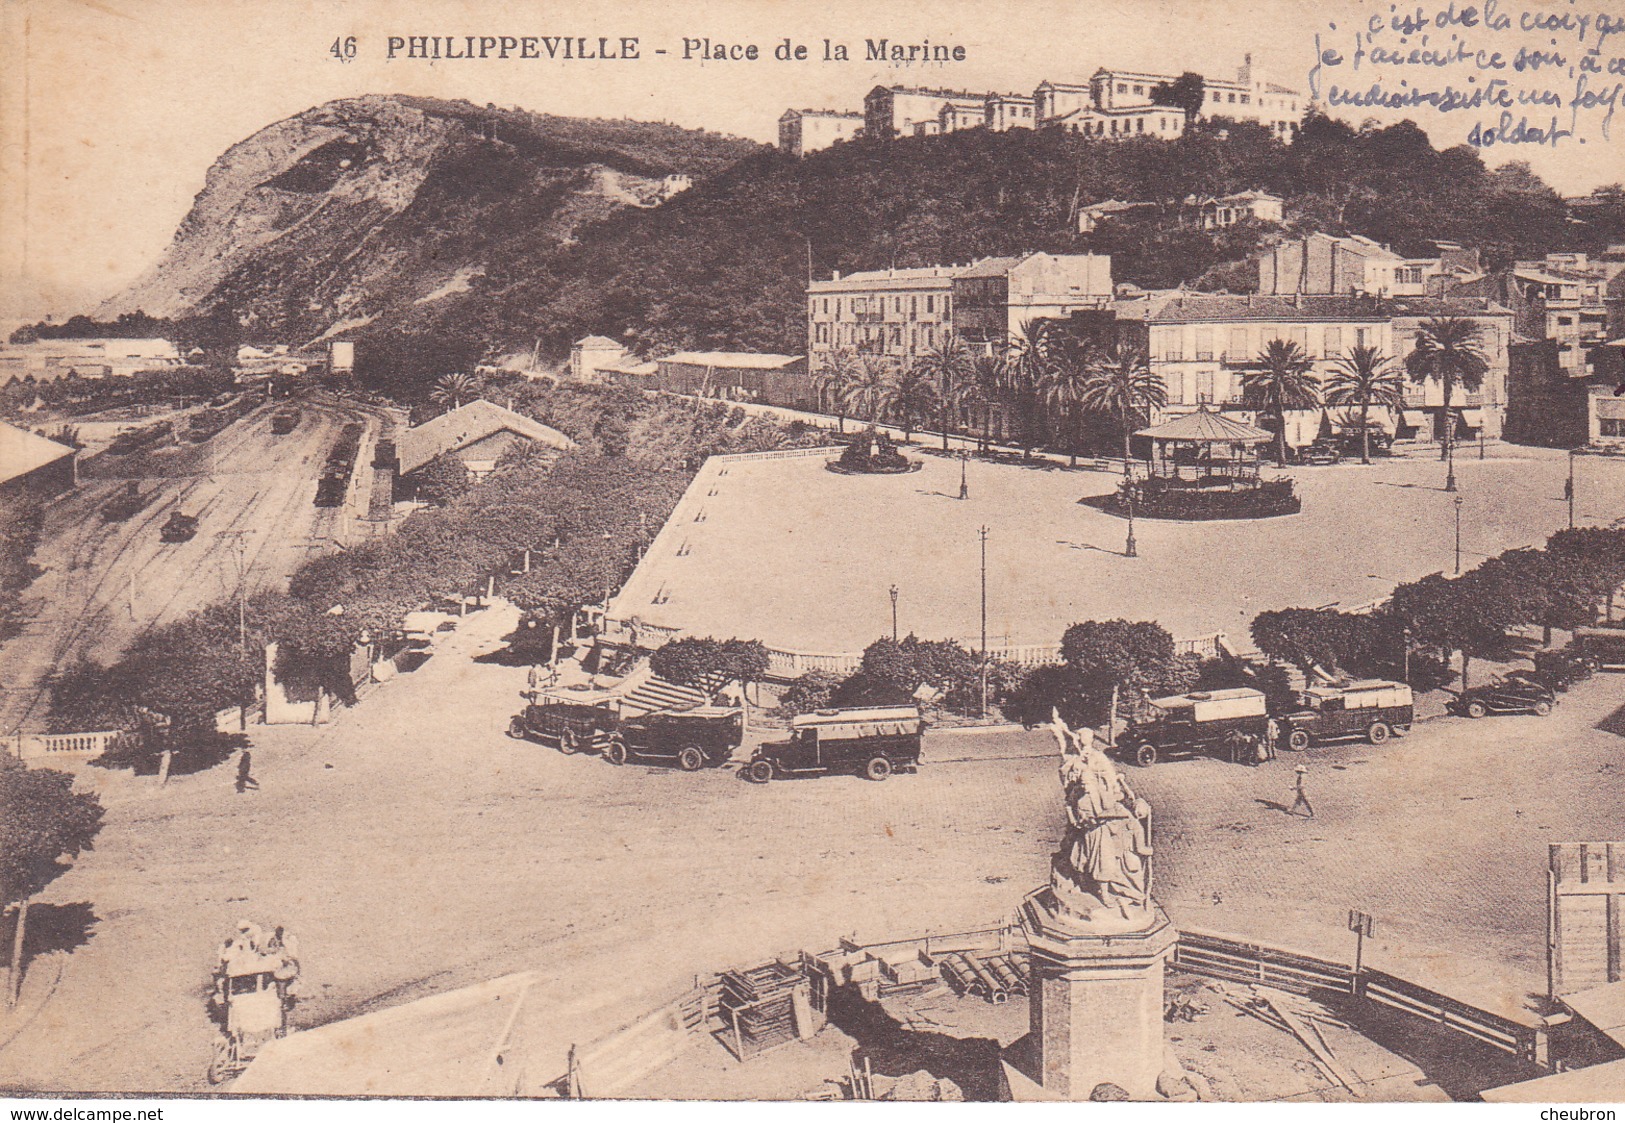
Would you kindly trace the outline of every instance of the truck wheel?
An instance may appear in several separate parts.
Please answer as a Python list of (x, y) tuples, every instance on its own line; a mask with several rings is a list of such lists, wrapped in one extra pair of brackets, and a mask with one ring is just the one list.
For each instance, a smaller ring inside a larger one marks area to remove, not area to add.
[(684, 771), (691, 772), (700, 770), (705, 762), (705, 755), (698, 747), (690, 745), (682, 748), (677, 757), (679, 768)]
[(526, 731), (520, 719), (518, 717), (511, 719), (507, 732), (509, 737), (522, 740), (526, 738)]
[(1148, 742), (1139, 745), (1134, 752), (1134, 760), (1137, 765), (1143, 767), (1149, 767), (1156, 763), (1158, 756), (1157, 748), (1152, 744)]
[(1486, 705), (1481, 701), (1477, 699), (1473, 699), (1468, 702), (1465, 707), (1466, 716), (1475, 719), (1485, 717), (1488, 711)]
[(559, 749), (566, 755), (573, 755), (579, 751), (579, 741), (577, 733), (572, 729), (566, 729), (559, 735)]
[(618, 766), (623, 765), (627, 762), (628, 754), (625, 744), (617, 739), (610, 742), (605, 751), (605, 758), (610, 764)]
[(1286, 743), (1288, 750), (1301, 752), (1307, 750), (1311, 744), (1311, 737), (1306, 730), (1295, 728), (1289, 733)]
[(1549, 700), (1541, 699), (1536, 702), (1533, 707), (1533, 711), (1536, 716), (1546, 717), (1552, 713), (1553, 705)]
[(1386, 723), (1379, 721), (1372, 723), (1367, 732), (1367, 739), (1371, 745), (1383, 745), (1390, 737), (1392, 731)]
[(873, 781), (883, 781), (892, 774), (893, 768), (890, 761), (884, 757), (874, 757), (865, 766), (864, 773), (867, 778)]
[(758, 759), (750, 763), (745, 771), (746, 778), (751, 782), (762, 784), (769, 782), (774, 777), (774, 767), (770, 761), (763, 759)]

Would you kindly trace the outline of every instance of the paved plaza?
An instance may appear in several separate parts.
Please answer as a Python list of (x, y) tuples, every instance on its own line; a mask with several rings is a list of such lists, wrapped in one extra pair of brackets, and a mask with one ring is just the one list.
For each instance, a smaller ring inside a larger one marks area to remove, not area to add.
[[(1078, 501), (1111, 493), (1119, 478), (1111, 472), (969, 463), (969, 499), (959, 500), (960, 462), (925, 454), (921, 471), (901, 476), (843, 476), (826, 471), (821, 457), (709, 463), (613, 608), (613, 615), (703, 634), (759, 639), (773, 647), (808, 652), (855, 652), (891, 629), (890, 585), (898, 586), (899, 630), (931, 639), (953, 637), (973, 645), (979, 640), (980, 526), (987, 525), (988, 632), (990, 644), (1053, 644), (1073, 621), (1121, 617), (1158, 620), (1179, 639), (1224, 631), (1241, 642), (1258, 611), (1281, 607), (1358, 606), (1384, 599), (1396, 584), (1455, 568), (1455, 510), (1438, 459), (1420, 454), (1373, 463), (1290, 469), (1304, 501), (1302, 514), (1277, 519), (1194, 523), (1136, 520), (1139, 557), (1124, 557), (1125, 522)], [(1567, 523), (1565, 453), (1492, 445), (1483, 461), (1475, 448), (1462, 448), (1458, 460), (1463, 568), (1508, 548), (1536, 544)], [(1599, 525), (1625, 513), (1625, 461), (1580, 458), (1577, 521)]]
[[(553, 1076), (572, 1044), (592, 1040), (688, 987), (694, 975), (852, 936), (869, 941), (998, 923), (1044, 878), (1064, 826), (1052, 744), (1043, 733), (930, 734), (921, 771), (876, 784), (848, 775), (750, 786), (733, 772), (614, 766), (504, 736), (526, 671), (470, 659), (497, 646), (517, 614), (499, 608), (468, 617), (445, 651), (368, 696), (331, 727), (254, 727), (255, 792), (233, 794), (230, 764), (169, 783), (86, 769), (110, 808), (97, 846), (43, 894), (29, 929), (41, 940), (69, 935), (69, 951), (43, 952), (31, 970), (23, 1025), (0, 1020), (0, 1087), (202, 1091), (213, 1033), (203, 1006), (215, 946), (240, 916), (289, 926), (301, 939), (308, 995), (294, 1017), (305, 1028), (529, 968), (545, 976), (530, 1000), (549, 1013), (531, 1064)], [(1551, 841), (1618, 836), (1622, 678), (1601, 676), (1569, 693), (1553, 717), (1431, 721), (1381, 750), (1358, 745), (1307, 753), (1317, 820), (1287, 818), (1294, 758), (1253, 769), (1204, 759), (1125, 773), (1156, 809), (1157, 894), (1176, 922), (1347, 957), (1346, 909), (1358, 906), (1379, 918), (1369, 961), (1486, 1004), (1515, 1005), (1543, 986), (1545, 847)], [(397, 1081), (407, 1081), (456, 1044), (427, 1038), (394, 1059)], [(302, 1092), (337, 1090), (344, 1058), (299, 1075)]]

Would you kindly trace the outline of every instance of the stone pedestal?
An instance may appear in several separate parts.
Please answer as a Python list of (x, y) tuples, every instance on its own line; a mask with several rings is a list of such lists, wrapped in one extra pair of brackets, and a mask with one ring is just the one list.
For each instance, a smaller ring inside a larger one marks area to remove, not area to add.
[(1164, 964), (1178, 934), (1166, 915), (1154, 903), (1130, 931), (1110, 931), (1120, 925), (1082, 919), (1063, 908), (1050, 887), (1029, 896), (1022, 907), (1022, 921), (1031, 949), (1030, 1003), (1031, 1031), (1024, 1043), (1029, 1077), (1049, 1096), (1064, 1100), (1087, 1100), (1098, 1085), (1115, 1084), (1136, 1100), (1155, 1100), (1157, 1080), (1164, 1066)]

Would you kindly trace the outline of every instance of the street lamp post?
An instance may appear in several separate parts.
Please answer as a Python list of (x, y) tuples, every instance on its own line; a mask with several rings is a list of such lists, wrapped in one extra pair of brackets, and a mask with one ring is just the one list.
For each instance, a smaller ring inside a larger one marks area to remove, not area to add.
[[(1447, 471), (1447, 479), (1444, 490), (1452, 493), (1458, 491), (1454, 471), (1455, 442), (1452, 433), (1446, 433), (1448, 466)], [(1447, 416), (1446, 425), (1454, 424), (1454, 419)]]
[(1568, 515), (1568, 528), (1572, 530), (1575, 526), (1575, 471), (1578, 449), (1570, 449), (1568, 455), (1568, 476), (1565, 487), (1565, 496), (1567, 501)]
[(1453, 501), (1455, 517), (1454, 574), (1459, 577), (1461, 573), (1461, 512), (1464, 500), (1458, 494)]
[(960, 455), (961, 465), (961, 479), (959, 489), (959, 499), (964, 500), (968, 499), (968, 484), (966, 472), (969, 455), (969, 449), (961, 449)]
[(1402, 681), (1409, 684), (1409, 660), (1410, 648), (1413, 634), (1410, 626), (1405, 626), (1402, 631)]
[(892, 623), (892, 639), (895, 644), (898, 640), (898, 608), (899, 588), (895, 583), (889, 587), (889, 594), (891, 603)]
[(1127, 514), (1127, 535), (1125, 547), (1125, 556), (1130, 558), (1137, 557), (1137, 545), (1134, 530), (1134, 494), (1132, 486), (1132, 474), (1124, 484)]

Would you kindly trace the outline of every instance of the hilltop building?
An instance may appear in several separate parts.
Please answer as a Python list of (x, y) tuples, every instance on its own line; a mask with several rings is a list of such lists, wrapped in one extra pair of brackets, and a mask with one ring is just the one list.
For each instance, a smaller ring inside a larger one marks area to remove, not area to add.
[(808, 109), (788, 109), (779, 119), (779, 149), (788, 155), (800, 157), (812, 152), (830, 147), (838, 141), (849, 141), (862, 134), (866, 121), (863, 113)]

